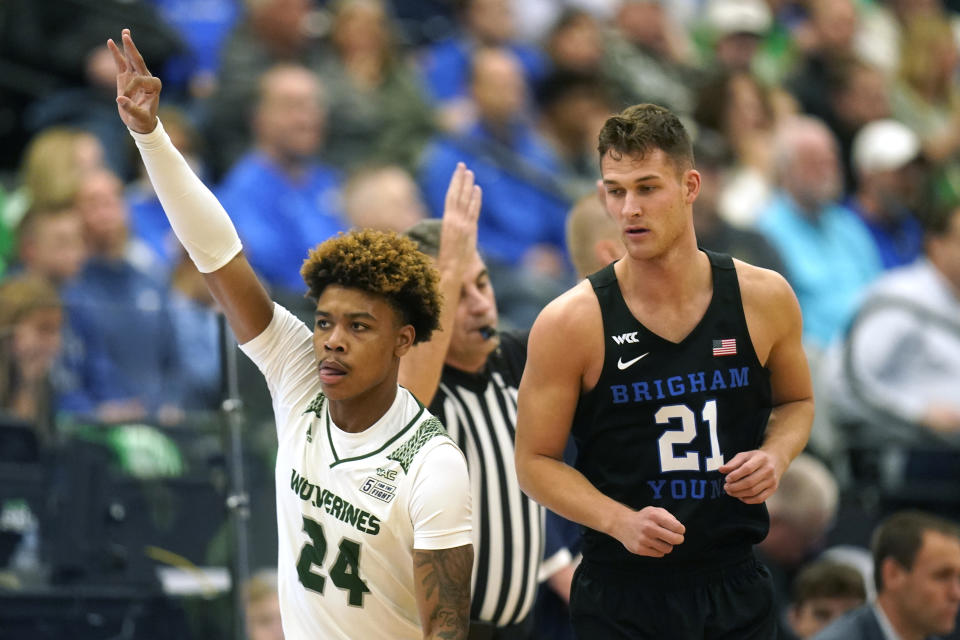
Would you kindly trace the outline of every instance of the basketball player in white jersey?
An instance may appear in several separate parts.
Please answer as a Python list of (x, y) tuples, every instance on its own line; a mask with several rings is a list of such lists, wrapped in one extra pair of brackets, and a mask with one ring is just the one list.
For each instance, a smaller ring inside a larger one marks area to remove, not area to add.
[[(240, 240), (226, 213), (172, 145), (156, 116), (161, 82), (150, 74), (126, 29), (120, 49), (111, 39), (108, 44), (117, 65), (118, 109), (135, 140), (173, 229), (202, 273), (244, 350), (265, 374), (272, 397), (279, 438), (276, 472), (279, 543), (279, 595), (286, 638), (365, 639), (467, 638), (472, 560), (470, 491), (465, 460), (441, 426), (411, 394), (397, 385), (399, 360), (415, 343), (426, 340), (437, 326), (440, 306), (436, 273), (412, 241), (390, 233), (363, 231), (328, 239), (311, 252), (301, 272), (317, 305), (313, 332), (282, 307), (272, 302), (242, 253)], [(465, 193), (480, 196), (470, 183)]]

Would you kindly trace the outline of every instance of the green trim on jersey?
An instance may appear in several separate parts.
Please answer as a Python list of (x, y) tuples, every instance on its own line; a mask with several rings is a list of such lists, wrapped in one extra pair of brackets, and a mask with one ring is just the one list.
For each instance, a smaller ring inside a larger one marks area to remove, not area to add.
[(325, 404), (325, 394), (321, 391), (309, 404), (302, 415), (311, 412), (315, 413), (316, 417), (321, 417), (321, 413)]
[(415, 434), (403, 444), (389, 454), (386, 458), (399, 462), (406, 474), (410, 465), (417, 452), (431, 439), (436, 436), (441, 436), (448, 437), (445, 429), (439, 419), (432, 417), (423, 422), (417, 430)]
[[(342, 463), (364, 459), (378, 454), (382, 452), (390, 446), (413, 426), (416, 424), (426, 409), (418, 400), (419, 410), (415, 416), (396, 434), (378, 449), (365, 454), (349, 458), (341, 459), (336, 452), (332, 438), (331, 423), (329, 409), (325, 415), (328, 440), (335, 462), (330, 465), (330, 469)], [(407, 467), (404, 467), (405, 472)], [(430, 421), (426, 421), (425, 424)]]

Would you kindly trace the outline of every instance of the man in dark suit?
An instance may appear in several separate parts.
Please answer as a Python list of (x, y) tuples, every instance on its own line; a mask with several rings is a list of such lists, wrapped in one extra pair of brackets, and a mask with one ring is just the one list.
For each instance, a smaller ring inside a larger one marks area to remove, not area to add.
[(875, 602), (862, 606), (836, 621), (816, 636), (814, 640), (931, 640), (938, 634), (948, 634), (954, 630), (960, 601), (960, 529), (952, 522), (918, 511), (901, 511), (887, 518), (875, 531), (873, 540), (874, 576), (877, 594)]

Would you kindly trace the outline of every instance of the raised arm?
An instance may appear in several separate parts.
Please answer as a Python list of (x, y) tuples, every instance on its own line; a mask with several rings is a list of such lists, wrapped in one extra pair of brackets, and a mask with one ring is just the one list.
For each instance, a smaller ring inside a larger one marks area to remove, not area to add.
[(725, 492), (749, 504), (762, 503), (774, 493), (784, 472), (791, 462), (804, 448), (809, 438), (814, 412), (814, 403), (810, 373), (802, 342), (802, 319), (798, 301), (786, 280), (774, 272), (738, 263), (738, 273), (749, 329), (760, 359), (769, 371), (773, 406), (760, 449), (738, 453), (718, 470), (726, 475)]
[(425, 405), (430, 404), (437, 390), (453, 332), (457, 307), (460, 298), (465, 270), (477, 248), (477, 224), (482, 198), (481, 188), (474, 184), (474, 174), (459, 162), (449, 183), (446, 195), (437, 265), (440, 275), (440, 288), (443, 301), (439, 331), (435, 332), (429, 341), (417, 344), (400, 361), (399, 382)]
[(227, 214), (213, 195), (193, 172), (169, 139), (157, 117), (161, 82), (150, 73), (128, 30), (122, 32), (122, 50), (111, 38), (107, 43), (115, 61), (117, 73), (117, 103), (120, 117), (135, 139), (151, 181), (175, 233), (204, 277), (208, 287), (222, 309), (239, 342), (244, 343), (260, 334), (269, 324), (273, 315), (273, 304), (243, 254), (239, 237)]
[(659, 507), (649, 507), (636, 511), (603, 494), (581, 473), (564, 462), (562, 456), (570, 431), (585, 373), (591, 364), (590, 354), (603, 354), (602, 322), (599, 307), (588, 282), (584, 281), (575, 288), (549, 304), (536, 320), (530, 334), (527, 360), (519, 390), (515, 455), (518, 480), (525, 493), (559, 515), (616, 538), (633, 554), (662, 557), (683, 541), (684, 526), (669, 512)]

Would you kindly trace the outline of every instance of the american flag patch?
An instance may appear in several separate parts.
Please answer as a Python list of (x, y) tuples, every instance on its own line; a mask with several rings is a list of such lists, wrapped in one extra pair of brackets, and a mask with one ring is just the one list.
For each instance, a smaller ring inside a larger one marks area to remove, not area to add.
[(712, 340), (712, 356), (736, 355), (737, 351), (735, 338), (730, 338), (726, 339)]

